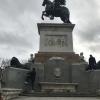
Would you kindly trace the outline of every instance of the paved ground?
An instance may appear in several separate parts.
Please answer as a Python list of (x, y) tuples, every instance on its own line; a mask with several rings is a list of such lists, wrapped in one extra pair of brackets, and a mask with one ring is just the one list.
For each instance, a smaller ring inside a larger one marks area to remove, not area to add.
[(20, 97), (22, 98), (12, 99), (15, 100), (100, 100), (100, 98), (92, 97)]

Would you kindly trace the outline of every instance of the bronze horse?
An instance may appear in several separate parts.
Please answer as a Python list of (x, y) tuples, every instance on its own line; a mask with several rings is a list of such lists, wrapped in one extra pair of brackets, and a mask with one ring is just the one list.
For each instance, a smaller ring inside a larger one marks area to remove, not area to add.
[(63, 22), (66, 23), (71, 23), (69, 19), (70, 13), (68, 8), (60, 5), (59, 6), (55, 6), (54, 2), (52, 2), (49, 0), (44, 0), (42, 6), (45, 6), (45, 11), (42, 12), (42, 17), (41, 17), (43, 21), (44, 19), (43, 15), (44, 16), (49, 17), (52, 21), (54, 18), (55, 17), (60, 17)]

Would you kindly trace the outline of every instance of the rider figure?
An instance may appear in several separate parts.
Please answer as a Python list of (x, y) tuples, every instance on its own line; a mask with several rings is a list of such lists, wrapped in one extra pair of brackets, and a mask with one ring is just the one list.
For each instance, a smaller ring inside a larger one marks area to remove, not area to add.
[(58, 9), (60, 8), (60, 4), (59, 0), (54, 0), (53, 3), (52, 15), (50, 17), (51, 20), (55, 19), (54, 18), (54, 12)]
[(55, 8), (58, 7), (56, 8), (60, 7), (60, 1), (58, 0), (54, 0), (54, 8)]

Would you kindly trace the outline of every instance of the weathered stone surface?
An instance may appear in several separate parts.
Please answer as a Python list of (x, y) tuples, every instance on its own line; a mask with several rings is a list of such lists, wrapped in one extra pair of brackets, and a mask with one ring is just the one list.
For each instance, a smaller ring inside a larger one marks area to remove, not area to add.
[(99, 91), (100, 89), (100, 77), (99, 79), (100, 74), (100, 70), (91, 70), (87, 71), (85, 70), (87, 66), (87, 64), (83, 64), (79, 63), (81, 64), (73, 64), (72, 69), (72, 82), (75, 83), (73, 82), (79, 83), (78, 90), (80, 92), (88, 92), (95, 93)]
[[(2, 88), (2, 96), (3, 100), (8, 100), (13, 99), (19, 97), (19, 93), (20, 95), (22, 93), (22, 89), (17, 89), (11, 88), (13, 89), (9, 88)], [(0, 100), (1, 100), (1, 99), (0, 98)]]
[(88, 87), (89, 83), (88, 85), (88, 79), (89, 81), (88, 76), (89, 73), (86, 72), (85, 69), (87, 65), (88, 64), (79, 63), (75, 63), (77, 64), (72, 64), (72, 82), (74, 83), (75, 82), (79, 83), (78, 87), (78, 91), (81, 92), (82, 92), (86, 91), (84, 92), (88, 91), (89, 88)]
[(2, 87), (9, 88), (18, 88), (16, 89), (20, 88), (18, 89), (22, 88), (21, 89), (23, 88), (26, 77), (26, 75), (28, 72), (28, 70), (16, 68), (10, 67), (6, 69), (3, 74), (3, 81), (2, 79), (3, 82)]
[[(99, 91), (100, 89), (100, 77), (99, 79), (100, 74), (100, 70), (96, 70), (88, 71), (85, 70), (88, 65), (86, 64), (88, 63), (67, 63), (62, 59), (55, 59), (51, 58), (51, 59), (46, 62), (47, 63), (42, 64), (38, 64), (38, 63), (34, 65), (37, 71), (37, 83), (42, 82), (49, 82), (64, 83), (78, 83), (77, 90), (78, 93), (95, 93)], [(57, 76), (54, 74), (58, 74)], [(58, 70), (59, 69), (61, 70)]]
[(99, 89), (100, 91), (100, 76), (99, 78), (100, 74), (100, 70), (94, 70), (86, 72), (88, 73), (88, 80), (89, 86), (88, 84), (89, 88), (88, 86), (89, 90), (89, 91), (94, 92), (94, 91), (98, 92)]
[[(64, 83), (69, 83), (69, 69), (70, 65), (64, 62), (66, 61), (63, 60), (55, 59), (53, 60), (48, 60), (44, 65), (44, 74), (45, 78), (44, 76), (44, 82), (51, 82)], [(55, 74), (56, 74), (56, 70), (58, 67), (60, 75), (58, 78)]]
[(40, 82), (41, 88), (42, 93), (43, 92), (47, 92), (60, 93), (58, 92), (65, 93), (75, 93), (77, 89), (78, 88), (76, 88), (78, 84), (76, 83), (63, 83), (49, 82)]
[(40, 36), (40, 50), (38, 51), (43, 52), (73, 52), (73, 45), (72, 32), (75, 25), (73, 24), (57, 24), (51, 23), (53, 24), (49, 23), (38, 23), (38, 29)]
[(65, 53), (61, 52), (40, 52), (36, 54), (35, 55), (35, 62), (38, 63), (44, 63), (52, 57), (60, 57), (64, 58), (66, 63), (71, 63), (82, 62), (79, 55), (74, 53), (75, 52), (63, 52)]

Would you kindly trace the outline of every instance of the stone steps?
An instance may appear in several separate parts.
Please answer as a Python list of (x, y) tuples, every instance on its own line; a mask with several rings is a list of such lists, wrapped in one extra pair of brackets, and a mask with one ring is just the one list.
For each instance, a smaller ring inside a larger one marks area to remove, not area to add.
[(7, 88), (3, 88), (1, 89), (2, 95), (2, 99), (5, 100), (9, 100), (15, 98), (19, 96), (20, 93), (21, 95), (22, 89), (15, 89)]
[(32, 93), (25, 93), (21, 94), (21, 96), (25, 96), (36, 97), (98, 97), (99, 95), (91, 93), (46, 93), (38, 92), (34, 92)]

